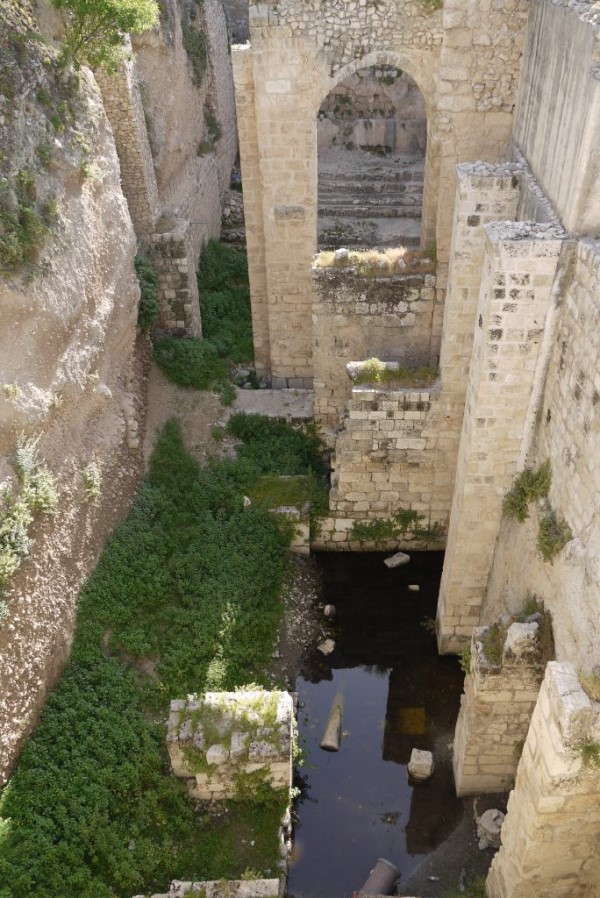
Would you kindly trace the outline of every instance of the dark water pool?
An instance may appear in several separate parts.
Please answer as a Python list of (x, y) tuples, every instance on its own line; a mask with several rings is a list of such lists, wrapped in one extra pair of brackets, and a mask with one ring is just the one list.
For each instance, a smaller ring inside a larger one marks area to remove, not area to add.
[[(295, 898), (349, 898), (365, 881), (378, 856), (385, 857), (401, 869), (401, 884), (426, 854), (438, 846), (459, 823), (463, 810), (453, 791), (450, 747), (464, 679), (455, 658), (439, 658), (434, 637), (421, 623), (435, 615), (443, 553), (413, 553), (410, 565), (390, 570), (383, 565), (383, 553), (322, 553), (317, 558), (324, 584), (323, 601), (336, 604), (335, 652), (325, 659), (317, 653), (308, 658), (297, 686), (300, 701), (299, 736), (307, 760), (300, 772), (302, 793), (297, 803), (294, 856), (287, 893)], [(334, 697), (341, 695), (343, 703), (343, 735), (340, 752), (330, 754), (318, 747)], [(411, 787), (406, 768), (413, 747), (432, 750), (437, 772), (429, 783)], [(419, 591), (409, 591), (409, 584), (419, 585)]]

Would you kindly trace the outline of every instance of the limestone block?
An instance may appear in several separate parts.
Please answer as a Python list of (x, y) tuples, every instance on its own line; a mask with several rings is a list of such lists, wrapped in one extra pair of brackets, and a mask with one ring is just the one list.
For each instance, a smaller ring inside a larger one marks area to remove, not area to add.
[(414, 780), (422, 782), (429, 780), (432, 776), (434, 771), (434, 761), (432, 753), (428, 751), (413, 748), (408, 766), (408, 773)]

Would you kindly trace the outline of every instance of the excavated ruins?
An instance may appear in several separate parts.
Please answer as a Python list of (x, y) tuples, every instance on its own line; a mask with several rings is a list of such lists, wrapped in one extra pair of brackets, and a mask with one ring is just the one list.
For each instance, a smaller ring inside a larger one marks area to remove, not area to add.
[[(158, 277), (159, 333), (182, 339), (203, 337), (196, 273), (203, 245), (216, 238), (247, 248), (257, 393), (238, 389), (237, 408), (314, 424), (332, 463), (329, 504), (315, 529), (301, 507), (283, 508), (295, 523), (294, 552), (445, 552), (434, 620), (438, 655), (460, 656), (466, 679), (453, 738), (438, 757), (460, 798), (492, 794), (509, 800), (485, 887), (486, 898), (600, 898), (600, 2), (581, 0), (270, 0), (249, 5), (237, 0), (161, 0), (157, 26), (127, 39), (128, 50), (114, 72), (56, 67), (67, 14), (45, 0), (0, 0), (0, 512), (0, 775), (7, 784), (70, 655), (80, 592), (112, 530), (128, 511), (146, 470), (149, 434), (172, 412), (184, 419), (188, 445), (199, 460), (235, 452), (211, 426), (222, 424), (215, 403), (177, 398), (150, 369), (150, 343), (136, 328), (139, 293), (133, 258), (147, 252)], [(201, 801), (237, 794), (242, 777), (273, 768), (272, 783), (290, 787), (293, 702), (287, 692), (257, 693), (173, 694), (167, 734), (174, 771)], [(55, 481), (59, 499), (39, 498), (30, 537), (16, 547), (1, 528), (13, 513), (27, 449), (33, 476), (41, 459)], [(286, 879), (276, 876), (237, 879), (227, 893), (245, 896), (283, 894)], [(217, 881), (181, 881), (175, 868), (168, 896), (223, 894)], [(293, 835), (287, 810), (276, 833), (285, 869)], [(389, 703), (404, 712), (401, 681), (391, 677)], [(316, 637), (309, 612), (299, 628)], [(404, 601), (419, 601), (408, 577)], [(339, 657), (334, 653), (324, 676), (331, 679)]]

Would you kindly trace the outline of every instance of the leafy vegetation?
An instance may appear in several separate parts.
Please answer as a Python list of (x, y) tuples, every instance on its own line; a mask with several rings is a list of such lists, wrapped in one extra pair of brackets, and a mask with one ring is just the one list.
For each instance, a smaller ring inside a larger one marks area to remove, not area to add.
[[(243, 506), (243, 495), (252, 490), (268, 465), (259, 466), (249, 457), (219, 462), (202, 471), (185, 452), (176, 423), (166, 425), (151, 459), (149, 474), (128, 517), (109, 539), (99, 563), (82, 592), (73, 649), (66, 672), (53, 693), (0, 801), (0, 898), (66, 898), (131, 898), (132, 894), (163, 890), (174, 874), (189, 879), (236, 878), (246, 868), (276, 867), (278, 822), (286, 796), (262, 790), (252, 801), (235, 803), (235, 813), (216, 819), (189, 800), (183, 783), (169, 774), (164, 725), (170, 699), (209, 689), (231, 689), (252, 679), (264, 683), (280, 610), (279, 593), (286, 562), (287, 536), (270, 514), (258, 507)], [(293, 474), (308, 475), (314, 450), (313, 438), (288, 429), (293, 452), (280, 432), (279, 445), (284, 457), (278, 460), (270, 439), (269, 425), (242, 428), (256, 456)]]
[(496, 622), (487, 627), (486, 631), (482, 639), (482, 647), (484, 656), (490, 664), (499, 665), (502, 663), (503, 651), (507, 633), (507, 627), (503, 626), (498, 622)]
[(183, 44), (192, 68), (192, 81), (197, 87), (201, 86), (207, 65), (207, 46), (206, 37), (203, 32), (195, 28), (188, 21), (182, 20), (182, 32)]
[(56, 206), (46, 203), (40, 204), (37, 200), (36, 181), (34, 172), (23, 169), (17, 175), (12, 184), (7, 178), (0, 177), (0, 273), (12, 273), (35, 260), (46, 236), (55, 219)]
[(264, 474), (292, 475), (312, 471), (320, 476), (326, 474), (326, 467), (320, 455), (320, 442), (315, 430), (311, 428), (293, 428), (279, 420), (240, 412), (233, 415), (228, 421), (228, 430), (245, 444), (238, 450), (239, 458), (249, 462)]
[(203, 389), (214, 389), (220, 394), (223, 405), (231, 405), (235, 397), (235, 389), (227, 377), (229, 365), (251, 361), (253, 356), (251, 316), (246, 255), (242, 252), (222, 245), (215, 241), (211, 241), (203, 248), (198, 275), (204, 336), (203, 340), (168, 337), (155, 341), (154, 353), (157, 363), (169, 378), (180, 385)]
[(66, 0), (51, 0), (53, 7), (67, 12), (67, 29), (61, 53), (63, 63), (71, 62), (78, 66), (86, 64), (93, 68), (103, 68), (110, 72), (114, 71), (123, 57), (126, 37), (130, 33), (140, 33), (158, 24), (159, 12), (156, 0)]
[(90, 462), (82, 469), (82, 477), (85, 489), (85, 498), (86, 502), (94, 502), (100, 495), (101, 491), (102, 479), (100, 469), (96, 462)]
[(227, 372), (225, 364), (219, 357), (213, 344), (205, 340), (170, 337), (166, 337), (155, 341), (154, 346), (154, 357), (158, 365), (171, 380), (182, 386), (189, 386), (202, 390), (206, 390), (216, 386), (218, 382), (226, 377)]
[(11, 578), (29, 554), (31, 547), (31, 540), (27, 533), (36, 513), (53, 514), (57, 508), (58, 498), (54, 478), (48, 468), (40, 464), (37, 452), (37, 440), (21, 436), (17, 446), (14, 461), (19, 489), (15, 492), (9, 483), (0, 484), (0, 597), (9, 583)]
[(158, 299), (158, 277), (151, 259), (145, 255), (137, 255), (134, 261), (134, 265), (140, 288), (141, 294), (139, 303), (137, 324), (142, 332), (147, 332), (156, 323), (160, 311)]
[(471, 644), (460, 652), (459, 657), (459, 665), (461, 669), (465, 674), (471, 674), (472, 658), (472, 653)]
[(252, 326), (246, 252), (227, 247), (211, 239), (202, 250), (198, 274), (198, 281), (204, 338), (212, 343), (220, 356), (233, 363), (244, 363), (253, 361)]
[(527, 468), (518, 474), (511, 489), (504, 498), (503, 503), (504, 513), (522, 522), (528, 518), (529, 514), (528, 504), (532, 502), (547, 497), (551, 486), (551, 469), (549, 459), (536, 470)]
[(400, 509), (392, 517), (368, 522), (355, 522), (350, 532), (350, 540), (375, 542), (375, 544), (398, 539), (402, 536), (408, 534), (419, 540), (427, 542), (439, 542), (442, 537), (442, 527), (436, 522), (429, 526), (423, 526), (424, 515), (410, 509)]
[(549, 561), (552, 563), (554, 558), (573, 537), (572, 531), (567, 522), (563, 519), (558, 517), (554, 511), (550, 510), (545, 516), (540, 519), (537, 542), (537, 546), (545, 561)]
[(576, 751), (580, 756), (584, 765), (583, 766), (600, 768), (600, 743), (592, 739), (589, 739), (580, 743), (576, 747)]
[(518, 622), (524, 622), (533, 615), (539, 615), (538, 628), (538, 641), (540, 648), (540, 663), (544, 669), (548, 661), (552, 660), (556, 657), (553, 630), (552, 615), (545, 607), (543, 602), (534, 594), (528, 593), (524, 604), (521, 610), (515, 614), (513, 619)]

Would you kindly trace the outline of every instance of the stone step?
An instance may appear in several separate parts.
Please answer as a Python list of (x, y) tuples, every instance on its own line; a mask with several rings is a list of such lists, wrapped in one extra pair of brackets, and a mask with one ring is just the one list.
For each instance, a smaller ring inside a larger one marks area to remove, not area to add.
[(318, 215), (323, 217), (364, 219), (377, 218), (400, 219), (421, 219), (421, 204), (416, 204), (412, 206), (402, 206), (398, 205), (381, 207), (374, 205), (367, 206), (361, 205), (354, 206), (342, 205), (324, 205), (318, 207)]

